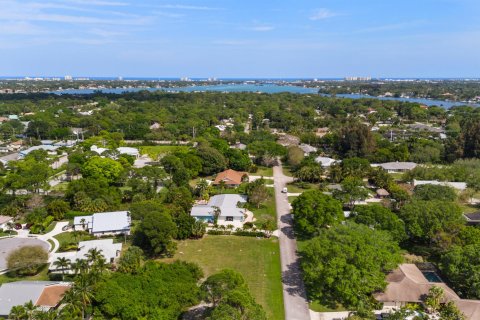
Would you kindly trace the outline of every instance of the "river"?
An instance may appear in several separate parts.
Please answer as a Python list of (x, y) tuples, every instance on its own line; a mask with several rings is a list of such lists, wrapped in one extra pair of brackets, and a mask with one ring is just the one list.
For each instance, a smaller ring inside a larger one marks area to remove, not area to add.
[[(296, 86), (291, 86), (271, 84), (257, 85), (259, 84), (224, 84), (226, 85), (195, 86), (168, 88), (130, 88), (94, 89), (70, 89), (60, 90), (51, 92), (59, 95), (66, 94), (91, 94), (99, 91), (106, 93), (120, 94), (126, 92), (136, 92), (144, 90), (151, 91), (180, 92), (204, 92), (208, 91), (215, 92), (252, 92), (269, 93), (271, 94), (285, 92), (301, 94), (315, 94), (318, 92), (318, 88), (308, 88)], [(447, 101), (427, 99), (417, 98), (375, 97), (357, 94), (337, 94), (336, 97), (343, 98), (348, 98), (355, 99), (366, 98), (407, 102), (414, 102), (429, 106), (437, 105), (446, 108), (463, 105), (480, 106), (480, 105), (460, 102)]]

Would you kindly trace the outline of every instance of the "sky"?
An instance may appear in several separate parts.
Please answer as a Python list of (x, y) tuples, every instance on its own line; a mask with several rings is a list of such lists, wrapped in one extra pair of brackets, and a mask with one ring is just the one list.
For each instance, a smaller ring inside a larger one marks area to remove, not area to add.
[(283, 78), (330, 78), (352, 76), (390, 77), (480, 77), (480, 0), (193, 0), (0, 0), (0, 76), (24, 76), (149, 77)]

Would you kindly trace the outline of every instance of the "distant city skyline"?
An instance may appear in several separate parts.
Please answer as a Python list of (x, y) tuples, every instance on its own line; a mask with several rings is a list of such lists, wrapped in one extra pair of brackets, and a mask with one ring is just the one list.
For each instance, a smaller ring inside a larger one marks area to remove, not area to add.
[(473, 0), (333, 0), (259, 1), (209, 0), (171, 1), (139, 0), (0, 0), (0, 76), (63, 77), (67, 75), (82, 77), (209, 78), (332, 78), (355, 77), (390, 78), (478, 78), (480, 74), (480, 41), (480, 2)]

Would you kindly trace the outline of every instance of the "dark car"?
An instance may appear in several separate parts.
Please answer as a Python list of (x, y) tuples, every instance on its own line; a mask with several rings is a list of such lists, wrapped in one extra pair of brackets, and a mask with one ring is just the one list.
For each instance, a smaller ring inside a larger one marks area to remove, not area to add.
[(20, 223), (16, 223), (14, 228), (17, 230), (18, 230), (22, 229), (22, 225)]

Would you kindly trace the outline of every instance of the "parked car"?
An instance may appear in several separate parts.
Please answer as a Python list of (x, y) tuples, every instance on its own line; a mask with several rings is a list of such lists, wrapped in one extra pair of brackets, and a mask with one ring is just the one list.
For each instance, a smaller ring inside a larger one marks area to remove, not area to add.
[(284, 187), (281, 192), (284, 193), (288, 193), (288, 189), (285, 187)]
[(22, 225), (20, 223), (16, 223), (14, 228), (17, 230), (18, 230), (22, 229)]

